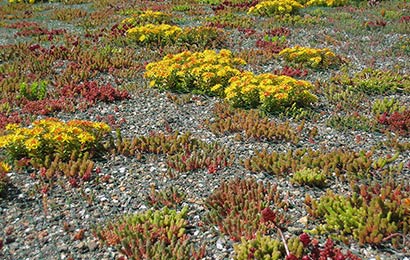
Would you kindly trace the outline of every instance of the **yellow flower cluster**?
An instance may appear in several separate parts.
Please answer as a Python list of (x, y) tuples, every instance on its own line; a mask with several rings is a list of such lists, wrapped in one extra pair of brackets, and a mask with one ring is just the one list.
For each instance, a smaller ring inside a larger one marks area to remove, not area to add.
[(307, 6), (319, 6), (334, 7), (347, 5), (349, 2), (349, 0), (310, 0), (304, 5)]
[(93, 122), (82, 120), (73, 120), (66, 123), (54, 118), (49, 118), (33, 122), (30, 127), (24, 128), (17, 124), (8, 124), (4, 135), (0, 137), (0, 149), (5, 149), (12, 159), (28, 158), (44, 160), (46, 156), (53, 156), (57, 154), (64, 160), (68, 158), (73, 151), (82, 152), (95, 148), (101, 140), (104, 135), (110, 132), (110, 128), (107, 124), (99, 122)]
[(164, 57), (161, 61), (150, 63), (146, 66), (145, 78), (150, 79), (150, 86), (177, 91), (189, 92), (194, 91), (214, 95), (223, 95), (223, 90), (227, 85), (230, 78), (240, 73), (238, 66), (245, 64), (245, 61), (239, 58), (235, 58), (229, 50), (223, 49), (218, 53), (213, 50), (206, 50), (203, 52), (193, 52), (187, 51), (174, 55), (170, 54)]
[(170, 14), (166, 14), (162, 12), (156, 11), (149, 10), (142, 12), (127, 18), (122, 21), (121, 20), (121, 25), (136, 26), (143, 24), (151, 23), (152, 24), (168, 23), (171, 21), (171, 17), (172, 18)]
[(335, 54), (327, 48), (319, 49), (297, 46), (293, 47), (284, 49), (278, 54), (287, 61), (290, 62), (299, 63), (307, 66), (313, 68), (325, 68), (332, 67), (340, 65), (342, 61), (340, 57)]
[(256, 108), (260, 108), (266, 111), (271, 112), (278, 111), (287, 106), (294, 104), (301, 106), (307, 105), (316, 101), (317, 101), (317, 97), (309, 92), (313, 87), (311, 83), (301, 80), (297, 80), (291, 77), (272, 74), (270, 73), (255, 75), (252, 72), (246, 71), (231, 78), (229, 82), (229, 86), (225, 89), (225, 93), (226, 99), (233, 105), (237, 107)]
[(160, 43), (172, 43), (176, 41), (179, 35), (183, 30), (179, 27), (166, 24), (147, 24), (142, 26), (138, 26), (130, 29), (126, 32), (127, 37), (131, 39), (136, 40), (141, 43), (159, 42)]
[(11, 168), (11, 166), (5, 162), (0, 161), (0, 173), (6, 173), (10, 172)]
[(275, 15), (280, 15), (297, 13), (296, 12), (304, 6), (297, 1), (293, 0), (274, 0), (272, 1), (263, 1), (252, 7), (248, 10), (248, 14), (256, 14), (258, 15), (271, 17)]
[(27, 2), (31, 4), (33, 4), (37, 1), (33, 0), (29, 0), (27, 1), (21, 0), (10, 0), (7, 2), (12, 3), (20, 3)]

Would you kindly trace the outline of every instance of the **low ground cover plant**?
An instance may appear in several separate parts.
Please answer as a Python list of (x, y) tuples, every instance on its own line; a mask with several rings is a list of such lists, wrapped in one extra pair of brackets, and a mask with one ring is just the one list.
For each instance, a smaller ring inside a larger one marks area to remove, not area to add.
[(308, 206), (313, 217), (322, 218), (324, 224), (317, 227), (318, 232), (327, 230), (333, 232), (337, 238), (347, 242), (351, 237), (356, 240), (361, 244), (366, 244), (379, 245), (389, 241), (395, 247), (399, 247), (406, 246), (407, 241), (403, 238), (409, 233), (409, 224), (410, 218), (408, 212), (408, 189), (407, 184), (398, 183), (392, 179), (386, 178), (383, 182), (383, 187), (381, 184), (357, 185), (353, 187), (354, 193), (349, 197), (342, 195), (336, 194), (330, 190), (316, 202), (316, 200), (308, 201)]
[(345, 252), (340, 248), (335, 245), (332, 239), (327, 239), (324, 245), (320, 245), (318, 240), (310, 237), (307, 233), (303, 233), (296, 237), (292, 237), (285, 241), (281, 239), (273, 238), (270, 236), (264, 236), (258, 235), (255, 239), (249, 240), (243, 239), (240, 244), (236, 244), (234, 247), (236, 255), (235, 259), (239, 260), (254, 259), (284, 259), (288, 260), (309, 259), (323, 259), (321, 258), (332, 259), (359, 260), (360, 258), (349, 251)]
[(161, 61), (148, 64), (146, 70), (145, 77), (150, 80), (151, 86), (174, 91), (199, 93), (211, 95), (216, 95), (224, 98), (234, 106), (248, 108), (259, 108), (267, 112), (271, 112), (280, 111), (287, 107), (294, 105), (301, 106), (305, 106), (309, 105), (317, 100), (316, 96), (309, 91), (314, 87), (309, 82), (292, 78), (284, 75), (280, 76), (268, 73), (256, 75), (248, 71), (241, 72), (237, 67), (245, 63), (242, 59), (234, 57), (230, 51), (224, 49), (217, 53), (214, 51), (207, 50), (203, 52), (192, 53), (188, 51), (174, 55), (168, 55)]
[(309, 82), (292, 78), (287, 76), (280, 76), (268, 73), (265, 74), (255, 75), (251, 72), (244, 72), (231, 78), (228, 86), (225, 90), (225, 99), (235, 107), (254, 108), (259, 108), (267, 112), (281, 111), (286, 107), (292, 106), (294, 104), (301, 107), (309, 105), (317, 100), (316, 96), (309, 91), (314, 87)]
[(304, 6), (297, 1), (293, 0), (288, 0), (282, 1), (278, 0), (274, 0), (272, 1), (262, 1), (248, 10), (248, 14), (255, 14), (263, 16), (267, 16), (270, 17), (279, 14), (279, 15), (290, 14), (295, 14), (300, 9)]
[(114, 246), (126, 256), (132, 259), (200, 259), (205, 256), (205, 247), (195, 248), (194, 244), (190, 242), (189, 235), (185, 232), (188, 224), (187, 217), (188, 208), (186, 207), (179, 211), (169, 209), (165, 207), (160, 210), (150, 210), (132, 215), (120, 217), (118, 219), (96, 228), (95, 235), (110, 246)]
[(234, 57), (231, 51), (223, 49), (219, 52), (208, 50), (201, 52), (193, 52), (187, 51), (174, 55), (170, 54), (166, 56), (160, 61), (151, 63), (146, 66), (145, 76), (150, 82), (150, 86), (178, 92), (195, 92), (213, 95), (222, 95), (224, 89), (228, 84), (231, 77), (240, 73), (239, 67), (245, 64), (244, 60)]
[(229, 181), (223, 181), (220, 185), (206, 200), (206, 205), (209, 210), (209, 222), (219, 227), (220, 232), (226, 234), (234, 241), (239, 241), (243, 238), (248, 239), (253, 239), (259, 234), (267, 234), (270, 229), (280, 226), (287, 221), (285, 212), (287, 207), (287, 202), (281, 199), (281, 193), (275, 184), (258, 182), (254, 179), (242, 179), (236, 178)]
[(110, 128), (107, 124), (98, 122), (93, 122), (81, 120), (73, 120), (66, 122), (53, 118), (48, 118), (33, 122), (30, 127), (23, 127), (17, 124), (11, 124), (7, 125), (5, 131), (0, 138), (0, 148), (5, 152), (5, 156), (11, 161), (19, 160), (25, 158), (33, 161), (32, 163), (36, 165), (44, 165), (47, 158), (52, 161), (57, 157), (64, 161), (68, 161), (74, 152), (79, 158), (86, 152), (93, 154), (97, 153), (103, 146), (102, 140), (110, 133)]
[(9, 179), (7, 175), (7, 173), (11, 170), (11, 166), (5, 162), (1, 161), (0, 162), (0, 195), (2, 195), (5, 189), (6, 188), (9, 181)]
[(336, 67), (342, 64), (342, 58), (331, 51), (328, 48), (320, 49), (311, 48), (299, 46), (296, 46), (291, 48), (287, 48), (281, 51), (278, 55), (288, 62), (299, 64), (316, 69), (320, 69)]

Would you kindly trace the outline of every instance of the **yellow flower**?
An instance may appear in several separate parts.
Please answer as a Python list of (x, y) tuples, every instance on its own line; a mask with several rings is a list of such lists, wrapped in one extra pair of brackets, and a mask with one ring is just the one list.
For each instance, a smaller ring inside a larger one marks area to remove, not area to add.
[(96, 141), (95, 140), (95, 137), (90, 134), (86, 132), (84, 132), (77, 136), (77, 137), (81, 144), (92, 142)]
[(145, 35), (141, 35), (139, 38), (139, 41), (142, 42), (147, 38)]
[(288, 99), (288, 93), (278, 93), (274, 95), (275, 98), (279, 100), (284, 100)]
[(13, 131), (19, 128), (20, 126), (19, 124), (11, 123), (12, 124), (7, 124), (5, 128), (6, 130), (10, 130)]
[(5, 162), (0, 162), (0, 172), (4, 172), (6, 173), (10, 172), (11, 168), (11, 166)]
[(36, 138), (31, 138), (27, 139), (24, 143), (25, 146), (28, 151), (36, 150), (39, 146), (41, 144), (39, 140)]
[(215, 85), (211, 88), (212, 89), (210, 90), (215, 92), (222, 88), (222, 85), (221, 84), (217, 84)]
[(54, 139), (55, 141), (69, 143), (73, 141), (73, 137), (69, 136), (67, 133), (63, 132), (59, 134), (54, 137)]
[(10, 136), (8, 135), (4, 135), (6, 136), (0, 136), (0, 148), (5, 147), (10, 144)]
[(111, 129), (109, 125), (105, 123), (101, 122), (94, 122), (93, 124), (92, 122), (92, 127), (98, 130), (105, 132), (109, 132)]

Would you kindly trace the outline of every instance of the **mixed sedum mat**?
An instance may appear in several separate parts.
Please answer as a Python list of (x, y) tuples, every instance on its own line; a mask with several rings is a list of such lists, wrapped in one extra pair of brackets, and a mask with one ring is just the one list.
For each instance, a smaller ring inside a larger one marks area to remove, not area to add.
[[(410, 3), (405, 0), (161, 0), (62, 0), (58, 1), (18, 0), (2, 0), (0, 7), (0, 259), (273, 259), (402, 259), (410, 254)], [(134, 204), (132, 210), (119, 210), (108, 216), (93, 214), (84, 218), (78, 212), (93, 212), (93, 208), (113, 209), (112, 200)], [(99, 199), (107, 187), (122, 198)], [(75, 213), (51, 217), (72, 209)], [(134, 116), (148, 110), (141, 120)], [(187, 119), (178, 120), (184, 112)]]

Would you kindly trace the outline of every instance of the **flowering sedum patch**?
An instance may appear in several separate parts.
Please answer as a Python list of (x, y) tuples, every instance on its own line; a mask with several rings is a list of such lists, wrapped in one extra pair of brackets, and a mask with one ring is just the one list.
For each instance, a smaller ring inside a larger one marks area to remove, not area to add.
[(8, 0), (9, 3), (28, 3), (33, 4), (37, 1), (33, 0)]
[(68, 160), (73, 153), (80, 155), (86, 152), (94, 153), (100, 148), (102, 139), (106, 134), (110, 132), (110, 128), (107, 124), (98, 122), (93, 122), (82, 120), (73, 120), (66, 123), (54, 118), (48, 118), (33, 122), (30, 127), (24, 128), (17, 124), (8, 124), (4, 135), (0, 137), (0, 149), (4, 149), (11, 160), (17, 160), (23, 158), (30, 158), (34, 162), (42, 165), (47, 158), (52, 159), (58, 156), (62, 160)]
[(297, 80), (291, 77), (267, 73), (258, 75), (255, 75), (251, 72), (244, 72), (231, 78), (229, 82), (230, 84), (225, 90), (226, 99), (233, 105), (237, 107), (256, 108), (260, 108), (268, 112), (273, 112), (278, 111), (288, 106), (295, 104), (299, 106), (304, 106), (314, 102), (318, 99), (316, 96), (309, 92), (313, 87), (311, 83), (301, 80)]
[(146, 10), (146, 11), (135, 14), (131, 17), (125, 19), (121, 21), (121, 25), (131, 26), (132, 27), (144, 24), (156, 24), (167, 23), (171, 22), (172, 18), (170, 14), (166, 14), (162, 12), (158, 11)]
[(272, 1), (263, 1), (257, 4), (256, 6), (252, 7), (248, 10), (248, 14), (253, 14), (270, 17), (276, 15), (293, 14), (295, 13), (304, 6), (297, 1), (293, 0), (274, 0)]
[(206, 50), (203, 52), (193, 52), (187, 51), (177, 54), (168, 54), (161, 61), (150, 63), (146, 66), (146, 70), (145, 77), (150, 80), (150, 86), (176, 91), (189, 92), (197, 92), (215, 95), (224, 95), (224, 89), (228, 84), (230, 78), (241, 73), (237, 67), (245, 64), (245, 61), (239, 58), (235, 58), (229, 50), (223, 49), (218, 53), (213, 50)]
[(349, 2), (349, 0), (310, 0), (304, 5), (307, 6), (319, 6), (334, 7), (347, 5)]
[(180, 27), (166, 24), (147, 24), (145, 25), (139, 26), (129, 29), (126, 33), (127, 37), (133, 40), (136, 40), (141, 43), (146, 43), (157, 42), (163, 44), (174, 43), (178, 38), (179, 34), (183, 31)]
[(206, 47), (209, 46), (214, 47), (217, 45), (221, 45), (224, 39), (222, 30), (217, 28), (202, 26), (190, 28), (185, 28), (183, 29), (177, 26), (166, 24), (147, 24), (138, 26), (128, 29), (126, 32), (127, 37), (135, 42), (143, 45), (153, 43), (153, 44), (164, 45), (177, 43), (178, 44), (194, 44), (198, 46)]
[(11, 166), (4, 162), (0, 161), (0, 194), (3, 193), (4, 190), (6, 186), (8, 181), (9, 181), (8, 178), (7, 173), (10, 172), (11, 168)]
[(341, 58), (335, 54), (327, 48), (321, 49), (310, 48), (306, 47), (297, 46), (293, 47), (284, 49), (278, 54), (287, 61), (289, 62), (302, 64), (309, 67), (314, 68), (325, 68), (334, 67), (340, 65), (342, 62)]

